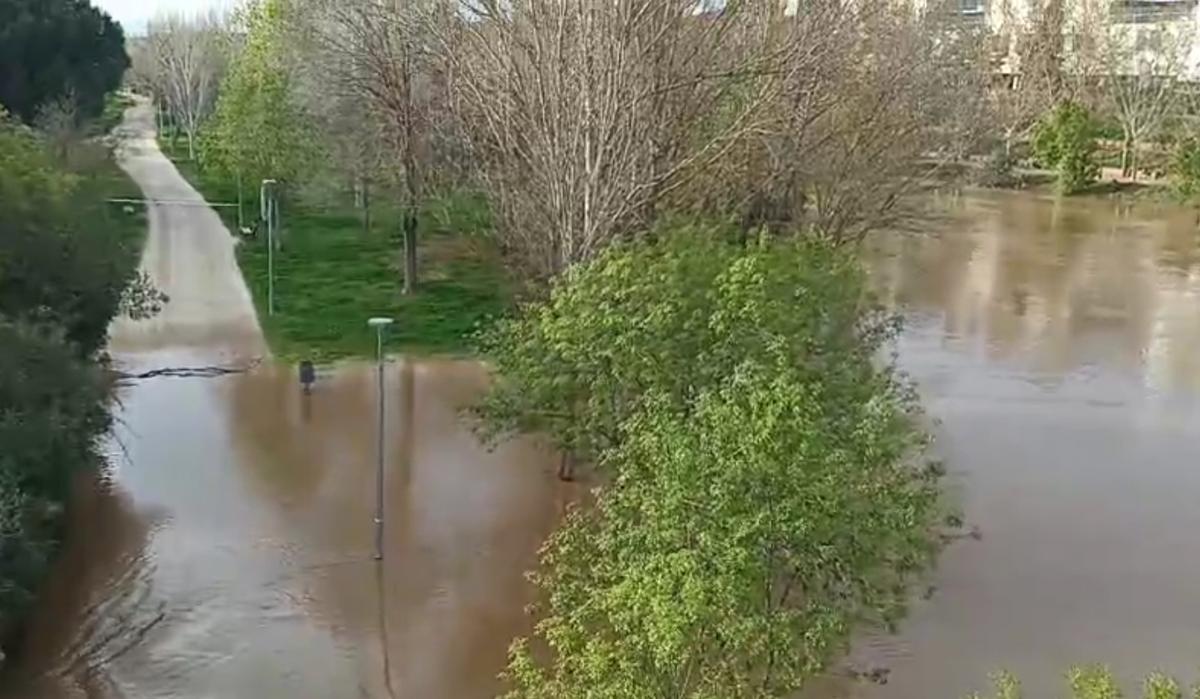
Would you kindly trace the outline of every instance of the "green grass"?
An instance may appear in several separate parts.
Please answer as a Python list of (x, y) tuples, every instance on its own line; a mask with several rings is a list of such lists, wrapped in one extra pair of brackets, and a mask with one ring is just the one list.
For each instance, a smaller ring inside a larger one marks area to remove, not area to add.
[[(385, 343), (389, 351), (459, 355), (471, 352), (471, 337), (480, 325), (511, 306), (511, 287), (490, 234), (486, 205), (477, 197), (463, 194), (440, 198), (422, 210), (419, 231), (419, 284), (413, 296), (402, 294), (402, 248), (397, 211), (375, 199), (371, 232), (364, 232), (360, 212), (348, 203), (324, 210), (287, 201), (281, 205), (283, 242), (275, 257), (275, 315), (267, 315), (267, 246), (262, 236), (243, 239), (238, 249), (238, 261), (254, 299), (263, 328), (273, 352), (288, 359), (306, 358), (321, 361), (374, 354), (376, 338), (365, 322), (369, 317), (382, 315), (396, 318)], [(172, 153), (168, 139), (162, 139), (165, 152), (172, 156), (183, 175), (211, 201), (237, 201), (236, 184), (211, 177), (184, 159), (186, 146)], [(245, 215), (252, 226), (258, 210), (256, 185), (246, 187)], [(237, 209), (221, 209), (221, 214), (231, 230), (236, 230)]]

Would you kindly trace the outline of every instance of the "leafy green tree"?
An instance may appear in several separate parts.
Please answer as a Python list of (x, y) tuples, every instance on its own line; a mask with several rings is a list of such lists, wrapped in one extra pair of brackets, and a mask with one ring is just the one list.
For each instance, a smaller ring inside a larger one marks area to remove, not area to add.
[(220, 91), (215, 112), (201, 139), (201, 163), (231, 179), (240, 174), (246, 182), (256, 184), (264, 179), (275, 179), (285, 183), (297, 181), (315, 156), (314, 143), (301, 109), (295, 104), (287, 62), (286, 5), (283, 0), (256, 0), (243, 8), (238, 18), (246, 37), (244, 45), (234, 58)]
[(1169, 174), (1173, 189), (1180, 198), (1186, 201), (1193, 202), (1200, 198), (1200, 139), (1188, 138), (1181, 141), (1176, 147), (1172, 155), (1169, 166)]
[(1058, 174), (1058, 186), (1061, 193), (1066, 194), (1078, 193), (1097, 180), (1100, 173), (1100, 167), (1096, 158), (1097, 142), (1097, 127), (1092, 117), (1085, 107), (1073, 102), (1063, 102), (1044, 117), (1035, 130), (1033, 142), (1033, 150), (1036, 158), (1043, 167), (1054, 169)]
[[(757, 244), (744, 248), (729, 243), (741, 234), (702, 226), (680, 226), (655, 232), (658, 244), (618, 246), (585, 267), (572, 268), (553, 286), (548, 301), (530, 306), (514, 318), (499, 323), (482, 335), (481, 350), (496, 368), (497, 383), (478, 411), (493, 438), (524, 431), (549, 435), (560, 448), (589, 463), (618, 441), (620, 427), (647, 391), (658, 390), (685, 405), (701, 390), (730, 375), (742, 361), (759, 358), (783, 361), (868, 398), (891, 377), (877, 372), (867, 360), (894, 331), (894, 320), (866, 304), (862, 275), (853, 257), (816, 242)], [(758, 294), (752, 299), (737, 297), (737, 293)]]
[(862, 623), (893, 621), (903, 609), (908, 579), (925, 566), (936, 549), (939, 516), (937, 470), (919, 464), (925, 437), (915, 425), (916, 407), (911, 393), (875, 360), (895, 326), (869, 304), (862, 274), (851, 256), (816, 242), (761, 240), (741, 247), (718, 229), (688, 226), (654, 232), (658, 242), (620, 246), (566, 275), (546, 301), (532, 305), (487, 335), (499, 382), (481, 413), (501, 429), (545, 429), (562, 447), (576, 449), (606, 474), (594, 507), (575, 509), (546, 545), (537, 581), (545, 596), (535, 637), (514, 644), (508, 675), (512, 699), (697, 697), (728, 699), (788, 696), (844, 649), (850, 630)]
[(27, 607), (46, 570), (58, 536), (61, 516), (74, 475), (101, 465), (96, 441), (109, 429), (108, 385), (97, 355), (105, 340), (108, 323), (119, 310), (142, 310), (160, 300), (137, 283), (138, 294), (128, 295), (129, 284), (136, 281), (137, 239), (102, 200), (105, 185), (102, 173), (62, 171), (43, 138), (29, 128), (15, 123), (0, 113), (0, 306), (0, 466), (0, 636), (4, 636)]
[(9, 628), (9, 623), (26, 609), (45, 570), (48, 555), (57, 536), (57, 522), (75, 472), (99, 466), (95, 439), (107, 430), (106, 389), (98, 369), (80, 358), (76, 349), (65, 341), (60, 331), (52, 327), (11, 321), (0, 316), (0, 383), (0, 475), (0, 629)]
[(32, 122), (42, 106), (58, 99), (70, 97), (75, 101), (82, 117), (96, 117), (102, 112), (106, 95), (118, 87), (129, 64), (124, 45), (125, 39), (121, 26), (86, 0), (0, 0), (0, 103), (26, 122)]
[[(135, 277), (139, 241), (126, 235), (124, 227), (115, 219), (122, 214), (103, 203), (96, 178), (87, 173), (69, 173), (59, 168), (35, 132), (8, 120), (0, 113), (0, 198), (6, 214), (0, 219), (0, 315), (58, 325), (64, 329), (65, 339), (86, 356), (100, 350), (107, 338), (107, 328)], [(144, 292), (144, 284), (133, 287)]]

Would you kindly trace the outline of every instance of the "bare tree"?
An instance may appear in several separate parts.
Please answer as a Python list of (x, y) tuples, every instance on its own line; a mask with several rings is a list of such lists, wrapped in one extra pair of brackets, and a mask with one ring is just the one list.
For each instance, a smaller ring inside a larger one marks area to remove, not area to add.
[[(431, 189), (437, 140), (443, 126), (437, 117), (444, 103), (444, 82), (438, 68), (430, 27), (451, 12), (446, 3), (432, 0), (310, 0), (299, 5), (304, 34), (318, 58), (319, 83), (325, 87), (320, 93), (336, 100), (324, 116), (350, 128), (336, 140), (347, 162), (361, 158), (352, 169), (362, 198), (369, 198), (370, 184), (378, 173), (385, 174), (398, 192), (403, 216), (405, 293), (412, 293), (417, 286), (418, 211)], [(386, 144), (386, 157), (380, 159), (378, 143)]]
[(784, 9), (771, 3), (729, 3), (721, 12), (705, 12), (706, 6), (691, 0), (633, 0), (612, 3), (581, 0), (472, 0), (442, 29), (440, 47), (452, 85), (455, 114), (468, 140), (479, 179), (490, 196), (504, 246), (520, 266), (536, 277), (547, 277), (589, 257), (615, 239), (646, 228), (666, 200), (730, 152), (745, 135), (755, 130), (781, 86), (776, 62), (785, 48), (773, 34)]
[(1161, 129), (1184, 103), (1184, 86), (1189, 57), (1196, 35), (1195, 19), (1190, 15), (1168, 19), (1125, 16), (1113, 14), (1107, 5), (1099, 7), (1093, 2), (1086, 3), (1081, 18), (1081, 33), (1088, 37), (1090, 55), (1081, 58), (1080, 71), (1092, 74), (1091, 83), (1096, 86), (1096, 107), (1118, 120), (1122, 130), (1122, 174), (1136, 180), (1139, 172), (1140, 152), (1146, 142), (1157, 137)]
[(997, 29), (992, 38), (994, 52), (991, 69), (997, 78), (989, 91), (991, 107), (991, 120), (1000, 136), (1000, 146), (1006, 161), (1011, 161), (1013, 146), (1025, 139), (1041, 117), (1062, 97), (1063, 83), (1062, 75), (1064, 18), (1063, 0), (1047, 0), (1018, 3), (1007, 0), (998, 6)]
[(187, 137), (189, 157), (194, 159), (196, 154), (196, 137), (203, 122), (215, 105), (220, 82), (228, 62), (227, 38), (222, 19), (214, 12), (189, 17), (179, 14), (169, 14), (158, 17), (148, 24), (146, 41), (133, 56), (135, 73), (155, 90)]
[(802, 231), (840, 242), (856, 242), (873, 229), (892, 223), (905, 212), (899, 204), (947, 165), (974, 150), (982, 135), (985, 87), (980, 30), (938, 2), (915, 14), (905, 6), (888, 3), (800, 3), (775, 27), (773, 36), (782, 44), (773, 73), (780, 81), (760, 121), (742, 137), (733, 155), (710, 169), (692, 196), (736, 215), (746, 229), (763, 225), (783, 231)]
[(904, 4), (830, 2), (698, 3), (693, 0), (639, 0), (611, 3), (582, 0), (473, 0), (443, 41), (457, 117), (469, 140), (481, 180), (491, 197), (505, 244), (525, 268), (546, 277), (594, 254), (612, 241), (648, 230), (661, 212), (682, 210), (737, 217), (745, 228), (777, 224), (780, 229), (812, 231), (838, 241), (853, 241), (893, 218), (900, 200), (927, 179), (930, 156), (934, 167), (969, 150), (978, 137), (983, 95), (978, 33), (947, 13), (940, 1), (917, 13)]

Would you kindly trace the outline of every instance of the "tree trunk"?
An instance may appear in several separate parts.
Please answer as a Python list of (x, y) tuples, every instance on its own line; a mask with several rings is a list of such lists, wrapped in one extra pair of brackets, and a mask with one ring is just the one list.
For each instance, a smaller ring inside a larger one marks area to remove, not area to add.
[(189, 154), (189, 160), (193, 162), (196, 158), (195, 151), (194, 134), (193, 130), (189, 129), (187, 133), (188, 150)]
[(1135, 139), (1131, 139), (1129, 146), (1129, 167), (1131, 180), (1134, 182), (1138, 182), (1138, 141)]
[(363, 224), (364, 232), (369, 234), (371, 230), (370, 205), (370, 196), (369, 183), (363, 179), (361, 186), (361, 198), (363, 214)]
[(418, 270), (417, 263), (417, 235), (418, 219), (414, 208), (410, 207), (405, 214), (403, 223), (404, 257), (404, 294), (409, 295), (416, 291)]
[(561, 455), (557, 473), (559, 480), (566, 482), (574, 481), (574, 460), (569, 452), (564, 451)]

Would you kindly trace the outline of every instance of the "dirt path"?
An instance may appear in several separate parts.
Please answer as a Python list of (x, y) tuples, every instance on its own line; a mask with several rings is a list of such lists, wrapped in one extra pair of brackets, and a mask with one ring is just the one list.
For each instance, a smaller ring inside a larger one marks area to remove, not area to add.
[[(489, 452), (459, 420), (460, 410), (486, 388), (487, 372), (475, 362), (394, 359), (387, 369), (385, 562), (373, 560), (377, 395), (375, 366), (350, 363), (323, 371), (311, 395), (300, 392), (294, 367), (267, 361), (248, 373), (212, 378), (161, 378), (131, 382), (121, 393), (107, 471), (81, 485), (71, 507), (65, 546), (34, 611), (20, 652), (0, 676), (0, 697), (7, 699), (217, 699), (266, 698), (361, 699), (487, 699), (496, 695), (510, 640), (528, 631), (532, 591), (523, 573), (536, 565), (536, 550), (578, 492), (554, 479), (555, 458), (535, 444), (516, 441)], [(153, 205), (143, 266), (173, 299), (162, 315), (147, 323), (116, 322), (111, 347), (116, 365), (131, 374), (171, 367), (238, 363), (267, 352), (247, 290), (236, 267), (230, 234), (153, 144), (149, 108), (142, 104), (128, 112), (122, 164), (151, 199), (194, 201), (198, 206)]]
[(171, 298), (161, 314), (148, 321), (117, 320), (112, 327), (111, 348), (115, 353), (142, 352), (177, 346), (212, 349), (220, 358), (242, 358), (264, 355), (267, 351), (249, 292), (239, 271), (234, 254), (235, 241), (215, 211), (204, 204), (204, 199), (183, 177), (157, 146), (154, 135), (154, 116), (150, 104), (144, 100), (128, 111), (119, 133), (123, 142), (119, 154), (120, 164), (153, 203), (148, 205), (149, 233), (142, 264), (158, 288)]

